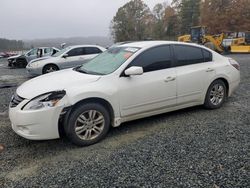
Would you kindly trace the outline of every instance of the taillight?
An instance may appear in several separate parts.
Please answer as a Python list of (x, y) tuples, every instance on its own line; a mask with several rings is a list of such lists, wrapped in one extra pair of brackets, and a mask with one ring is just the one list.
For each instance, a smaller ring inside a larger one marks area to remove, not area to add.
[(229, 59), (230, 64), (235, 68), (238, 70), (240, 70), (240, 66), (238, 62), (233, 59)]

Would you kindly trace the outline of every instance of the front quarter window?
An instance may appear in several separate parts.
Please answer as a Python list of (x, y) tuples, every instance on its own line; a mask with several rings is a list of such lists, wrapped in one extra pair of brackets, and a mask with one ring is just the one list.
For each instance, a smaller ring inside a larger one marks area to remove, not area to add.
[(127, 60), (135, 53), (139, 50), (139, 48), (131, 47), (115, 47), (117, 48), (112, 48), (104, 52), (88, 62), (84, 64), (76, 70), (80, 71), (78, 72), (83, 72), (87, 73), (92, 74), (106, 75), (111, 73), (118, 69), (123, 63)]

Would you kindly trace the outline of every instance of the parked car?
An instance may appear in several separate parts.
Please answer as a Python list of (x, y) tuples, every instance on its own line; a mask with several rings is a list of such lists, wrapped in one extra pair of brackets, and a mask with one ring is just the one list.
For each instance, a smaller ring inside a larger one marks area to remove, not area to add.
[(17, 55), (19, 54), (16, 52), (5, 52), (5, 56), (6, 58)]
[(15, 55), (18, 55), (12, 52), (1, 52), (0, 55), (2, 58), (7, 58)]
[(0, 54), (0, 58), (5, 58), (5, 53), (1, 52)]
[(61, 50), (61, 51), (55, 54), (50, 58), (43, 60), (39, 60), (39, 59), (31, 61), (27, 66), (26, 68), (29, 74), (35, 76), (52, 72), (64, 69), (75, 67), (81, 65), (85, 63), (99, 54), (106, 50), (105, 48), (95, 45), (78, 45), (76, 46), (70, 46)]
[(209, 109), (221, 108), (226, 98), (232, 94), (239, 84), (240, 80), (239, 64), (235, 60), (223, 56), (205, 47), (194, 44), (163, 41), (146, 41), (126, 44), (109, 49), (95, 58), (79, 67), (65, 70), (45, 75), (29, 80), (18, 88), (10, 103), (9, 116), (12, 123), (12, 127), (15, 132), (25, 138), (33, 140), (56, 139), (64, 132), (69, 139), (75, 144), (82, 146), (93, 144), (104, 138), (111, 126), (116, 127), (125, 122), (171, 111), (198, 105), (203, 105)]
[(24, 54), (20, 55), (13, 56), (8, 58), (8, 66), (10, 67), (14, 67), (25, 68), (27, 65), (31, 60), (43, 57), (48, 57), (60, 51), (59, 50), (59, 49), (52, 47), (38, 47), (40, 48), (35, 48), (30, 50)]

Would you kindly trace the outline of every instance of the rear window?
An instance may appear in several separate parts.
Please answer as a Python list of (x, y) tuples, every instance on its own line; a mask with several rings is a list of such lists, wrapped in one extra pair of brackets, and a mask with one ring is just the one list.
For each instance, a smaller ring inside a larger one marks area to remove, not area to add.
[(85, 49), (85, 53), (86, 55), (95, 54), (102, 53), (102, 52), (99, 48), (93, 47), (86, 47)]
[(174, 48), (175, 56), (175, 60), (174, 67), (189, 65), (201, 63), (208, 62), (212, 61), (212, 53), (202, 48), (192, 46), (184, 45), (175, 45)]
[(191, 46), (183, 45), (175, 45), (174, 50), (175, 48), (175, 56), (176, 60), (175, 65), (176, 67), (200, 63), (204, 62), (204, 60), (203, 53), (201, 48)]

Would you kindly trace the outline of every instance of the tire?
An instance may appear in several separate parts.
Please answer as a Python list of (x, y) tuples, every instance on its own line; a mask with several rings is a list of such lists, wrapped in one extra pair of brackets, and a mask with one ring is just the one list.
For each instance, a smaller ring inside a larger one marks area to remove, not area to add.
[(110, 116), (107, 110), (102, 105), (95, 103), (88, 103), (86, 104), (78, 105), (71, 113), (66, 121), (67, 122), (64, 126), (65, 134), (66, 132), (66, 137), (74, 144), (80, 146), (86, 146), (94, 144), (98, 142), (104, 138), (108, 132), (110, 127)]
[(45, 74), (57, 71), (60, 69), (55, 65), (51, 64), (49, 65), (44, 66), (42, 73)]
[(16, 65), (16, 67), (21, 68), (25, 68), (27, 65), (27, 61), (23, 59), (19, 60), (17, 60)]
[(9, 62), (8, 65), (8, 67), (12, 67), (13, 65), (13, 64)]
[(205, 108), (210, 109), (217, 109), (221, 107), (225, 101), (227, 97), (227, 89), (224, 82), (221, 80), (215, 80), (209, 87), (207, 92), (206, 95), (205, 102), (204, 104)]

